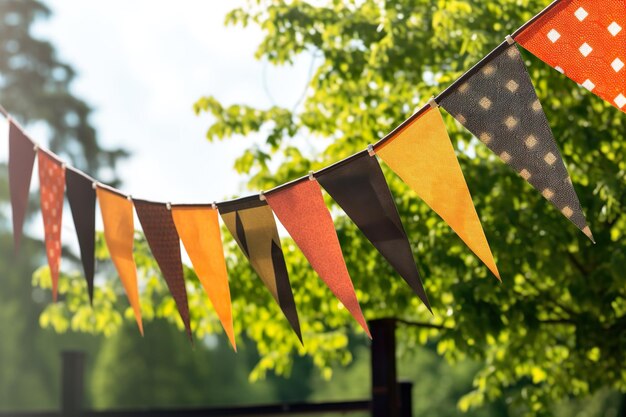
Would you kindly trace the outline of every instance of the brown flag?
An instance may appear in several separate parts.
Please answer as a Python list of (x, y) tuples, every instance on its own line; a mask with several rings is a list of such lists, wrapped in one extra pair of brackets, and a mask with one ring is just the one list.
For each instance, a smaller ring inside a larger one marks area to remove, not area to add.
[(509, 45), (505, 42), (470, 71), (468, 78), (459, 83), (458, 87), (448, 91), (440, 101), (441, 106), (517, 172), (592, 240), (593, 236), (588, 226), (577, 196), (546, 117), (520, 53), (515, 45)]
[(23, 226), (29, 199), (29, 191), (36, 153), (34, 149), (34, 144), (28, 139), (20, 128), (10, 119), (9, 126), (9, 163), (8, 161), (13, 228), (14, 245), (16, 253), (19, 249), (23, 232)]
[(392, 266), (404, 278), (430, 311), (430, 304), (424, 290), (418, 270), (413, 258), (412, 250), (392, 196), (379, 164), (375, 156), (369, 156), (366, 151), (346, 164), (340, 164), (318, 175), (317, 179), (322, 186), (341, 207), (363, 233)]
[(144, 233), (151, 250), (162, 272), (168, 287), (174, 299), (190, 340), (192, 340), (188, 302), (181, 256), (180, 241), (171, 212), (165, 204), (149, 202), (144, 200), (132, 199)]
[(93, 289), (95, 258), (95, 221), (96, 199), (96, 190), (94, 189), (92, 180), (72, 169), (66, 170), (66, 191), (78, 239), (83, 267), (88, 289), (88, 293), (91, 304), (93, 305)]

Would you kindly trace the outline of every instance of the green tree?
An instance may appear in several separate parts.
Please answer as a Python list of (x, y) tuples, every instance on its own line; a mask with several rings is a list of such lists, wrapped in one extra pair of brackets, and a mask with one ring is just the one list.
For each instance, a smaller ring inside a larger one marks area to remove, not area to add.
[[(32, 27), (36, 22), (49, 16), (50, 12), (39, 0), (0, 0), (0, 35), (2, 51), (0, 55), (0, 103), (24, 126), (44, 126), (49, 137), (49, 147), (77, 166), (97, 174), (100, 167), (108, 167), (107, 173), (113, 173), (116, 161), (125, 154), (120, 150), (105, 150), (99, 146), (95, 131), (89, 120), (91, 110), (87, 104), (71, 92), (71, 84), (75, 74), (71, 66), (61, 61), (50, 43), (33, 36)], [(2, 287), (0, 294), (0, 330), (4, 340), (0, 347), (0, 403), (2, 409), (51, 407), (57, 403), (59, 350), (80, 347), (94, 352), (97, 343), (95, 339), (79, 335), (61, 337), (50, 331), (42, 331), (39, 325), (39, 316), (49, 298), (48, 294), (32, 287), (30, 278), (33, 270), (45, 261), (43, 243), (29, 237), (22, 246), (19, 257), (14, 255), (9, 213), (9, 193), (6, 163), (0, 171), (0, 280)], [(68, 252), (68, 260), (76, 259)]]
[[(410, 350), (426, 343), (436, 343), (438, 353), (454, 364), (468, 357), (480, 364), (474, 378), (474, 389), (460, 399), (458, 406), (463, 411), (504, 398), (509, 409), (517, 414), (552, 415), (552, 404), (571, 397), (580, 398), (607, 388), (626, 392), (626, 288), (624, 284), (626, 216), (626, 146), (622, 114), (525, 52), (523, 53), (598, 243), (595, 247), (538, 194), (447, 116), (448, 128), (505, 283), (500, 286), (453, 232), (391, 172), (385, 171), (415, 251), (435, 313), (433, 318), (348, 219), (337, 214), (335, 221), (348, 266), (367, 318), (398, 316), (432, 326), (408, 328), (401, 332), (400, 348)], [(381, 138), (428, 98), (445, 87), (548, 3), (544, 0), (455, 1), (405, 0), (331, 0), (314, 5), (300, 0), (251, 0), (247, 5), (228, 14), (227, 24), (258, 25), (265, 31), (256, 55), (275, 65), (289, 65), (302, 56), (315, 54), (319, 60), (303, 101), (294, 108), (257, 109), (242, 104), (227, 105), (212, 97), (203, 97), (194, 105), (197, 113), (211, 116), (207, 137), (214, 140), (259, 134), (266, 138), (263, 144), (250, 146), (236, 163), (236, 171), (247, 175), (250, 190), (267, 189), (352, 154)], [(268, 370), (281, 374), (290, 372), (293, 355), (309, 355), (325, 377), (330, 377), (333, 368), (351, 362), (346, 325), (358, 333), (357, 327), (315, 275), (291, 240), (285, 239), (284, 249), (303, 326), (305, 345), (301, 347), (270, 298), (230, 239), (227, 244), (236, 329), (255, 341), (261, 357), (250, 377), (263, 377)], [(159, 274), (145, 247), (137, 250), (150, 286), (147, 310), (179, 323), (171, 300), (154, 278)], [(189, 271), (192, 314), (198, 336), (220, 329), (213, 315), (209, 315), (194, 275)], [(329, 145), (318, 154), (306, 155), (295, 144), (298, 137)]]

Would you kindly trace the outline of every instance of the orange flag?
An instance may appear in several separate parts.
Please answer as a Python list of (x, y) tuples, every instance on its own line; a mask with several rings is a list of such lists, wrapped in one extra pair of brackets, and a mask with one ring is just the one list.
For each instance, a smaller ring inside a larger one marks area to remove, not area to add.
[(207, 207), (181, 206), (174, 206), (171, 211), (177, 231), (190, 258), (198, 278), (212, 303), (226, 333), (236, 352), (236, 348), (231, 307), (231, 302), (226, 265), (223, 250), (217, 210)]
[(133, 203), (126, 198), (98, 186), (97, 193), (104, 225), (105, 240), (112, 260), (117, 270), (134, 313), (139, 330), (143, 337), (143, 329), (138, 290), (136, 266), (133, 256), (134, 232)]
[(454, 151), (443, 120), (439, 111), (434, 109), (429, 109), (403, 129), (392, 139), (380, 145), (376, 151), (388, 166), (395, 172), (452, 228), (467, 245), (485, 264), (499, 280), (500, 276), (483, 230), (462, 172)]
[(59, 161), (42, 151), (38, 151), (38, 156), (40, 187), (41, 206), (44, 225), (46, 252), (51, 275), (53, 299), (56, 303), (58, 291), (58, 284), (61, 256), (61, 236), (62, 216), (64, 200), (65, 180), (65, 169)]
[(515, 40), (539, 58), (585, 88), (626, 113), (626, 0), (562, 0), (518, 35)]

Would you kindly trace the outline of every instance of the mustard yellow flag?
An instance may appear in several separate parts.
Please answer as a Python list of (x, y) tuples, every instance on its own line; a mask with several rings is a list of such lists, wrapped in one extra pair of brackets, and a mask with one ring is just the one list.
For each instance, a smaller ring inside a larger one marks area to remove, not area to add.
[(207, 207), (181, 206), (173, 206), (172, 215), (176, 228), (197, 275), (212, 304), (225, 331), (236, 352), (236, 346), (233, 325), (230, 294), (227, 271), (223, 250), (217, 210)]
[(439, 110), (429, 109), (404, 128), (394, 137), (377, 148), (376, 152), (391, 169), (406, 183), (447, 223), (499, 280), (500, 276), (475, 208), (468, 188)]
[(143, 336), (143, 329), (138, 290), (136, 265), (133, 257), (134, 231), (133, 204), (126, 198), (105, 189), (97, 187), (97, 195), (103, 220), (105, 240), (112, 260), (119, 275), (134, 313), (140, 332)]

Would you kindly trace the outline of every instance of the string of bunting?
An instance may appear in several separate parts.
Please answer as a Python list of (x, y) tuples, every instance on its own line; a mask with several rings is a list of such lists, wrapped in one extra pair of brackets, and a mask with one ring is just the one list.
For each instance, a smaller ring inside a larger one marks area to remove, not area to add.
[(260, 194), (218, 203), (181, 205), (136, 199), (98, 181), (83, 172), (64, 163), (57, 155), (37, 145), (0, 105), (0, 110), (9, 120), (9, 171), (15, 250), (19, 249), (35, 158), (38, 162), (46, 252), (52, 278), (52, 295), (56, 302), (61, 256), (61, 230), (63, 197), (66, 192), (75, 225), (90, 299), (93, 304), (94, 258), (96, 200), (100, 206), (106, 244), (133, 310), (139, 330), (143, 334), (136, 266), (133, 257), (134, 215), (135, 210), (148, 243), (174, 299), (190, 340), (192, 333), (181, 258), (181, 241), (232, 345), (236, 350), (228, 278), (222, 246), (218, 215), (282, 311), (298, 338), (302, 341), (300, 324), (274, 216), (282, 223), (318, 275), (369, 336), (370, 334), (349, 274), (329, 210), (323, 201), (322, 188), (331, 196), (430, 310), (431, 309), (408, 239), (378, 160), (377, 155), (437, 213), (499, 280), (500, 275), (451, 142), (439, 107), (443, 108), (555, 206), (560, 212), (593, 241), (593, 237), (546, 117), (517, 45), (525, 49), (612, 105), (626, 113), (626, 0), (557, 0), (526, 23), (447, 88), (381, 140), (364, 150), (325, 168)]

